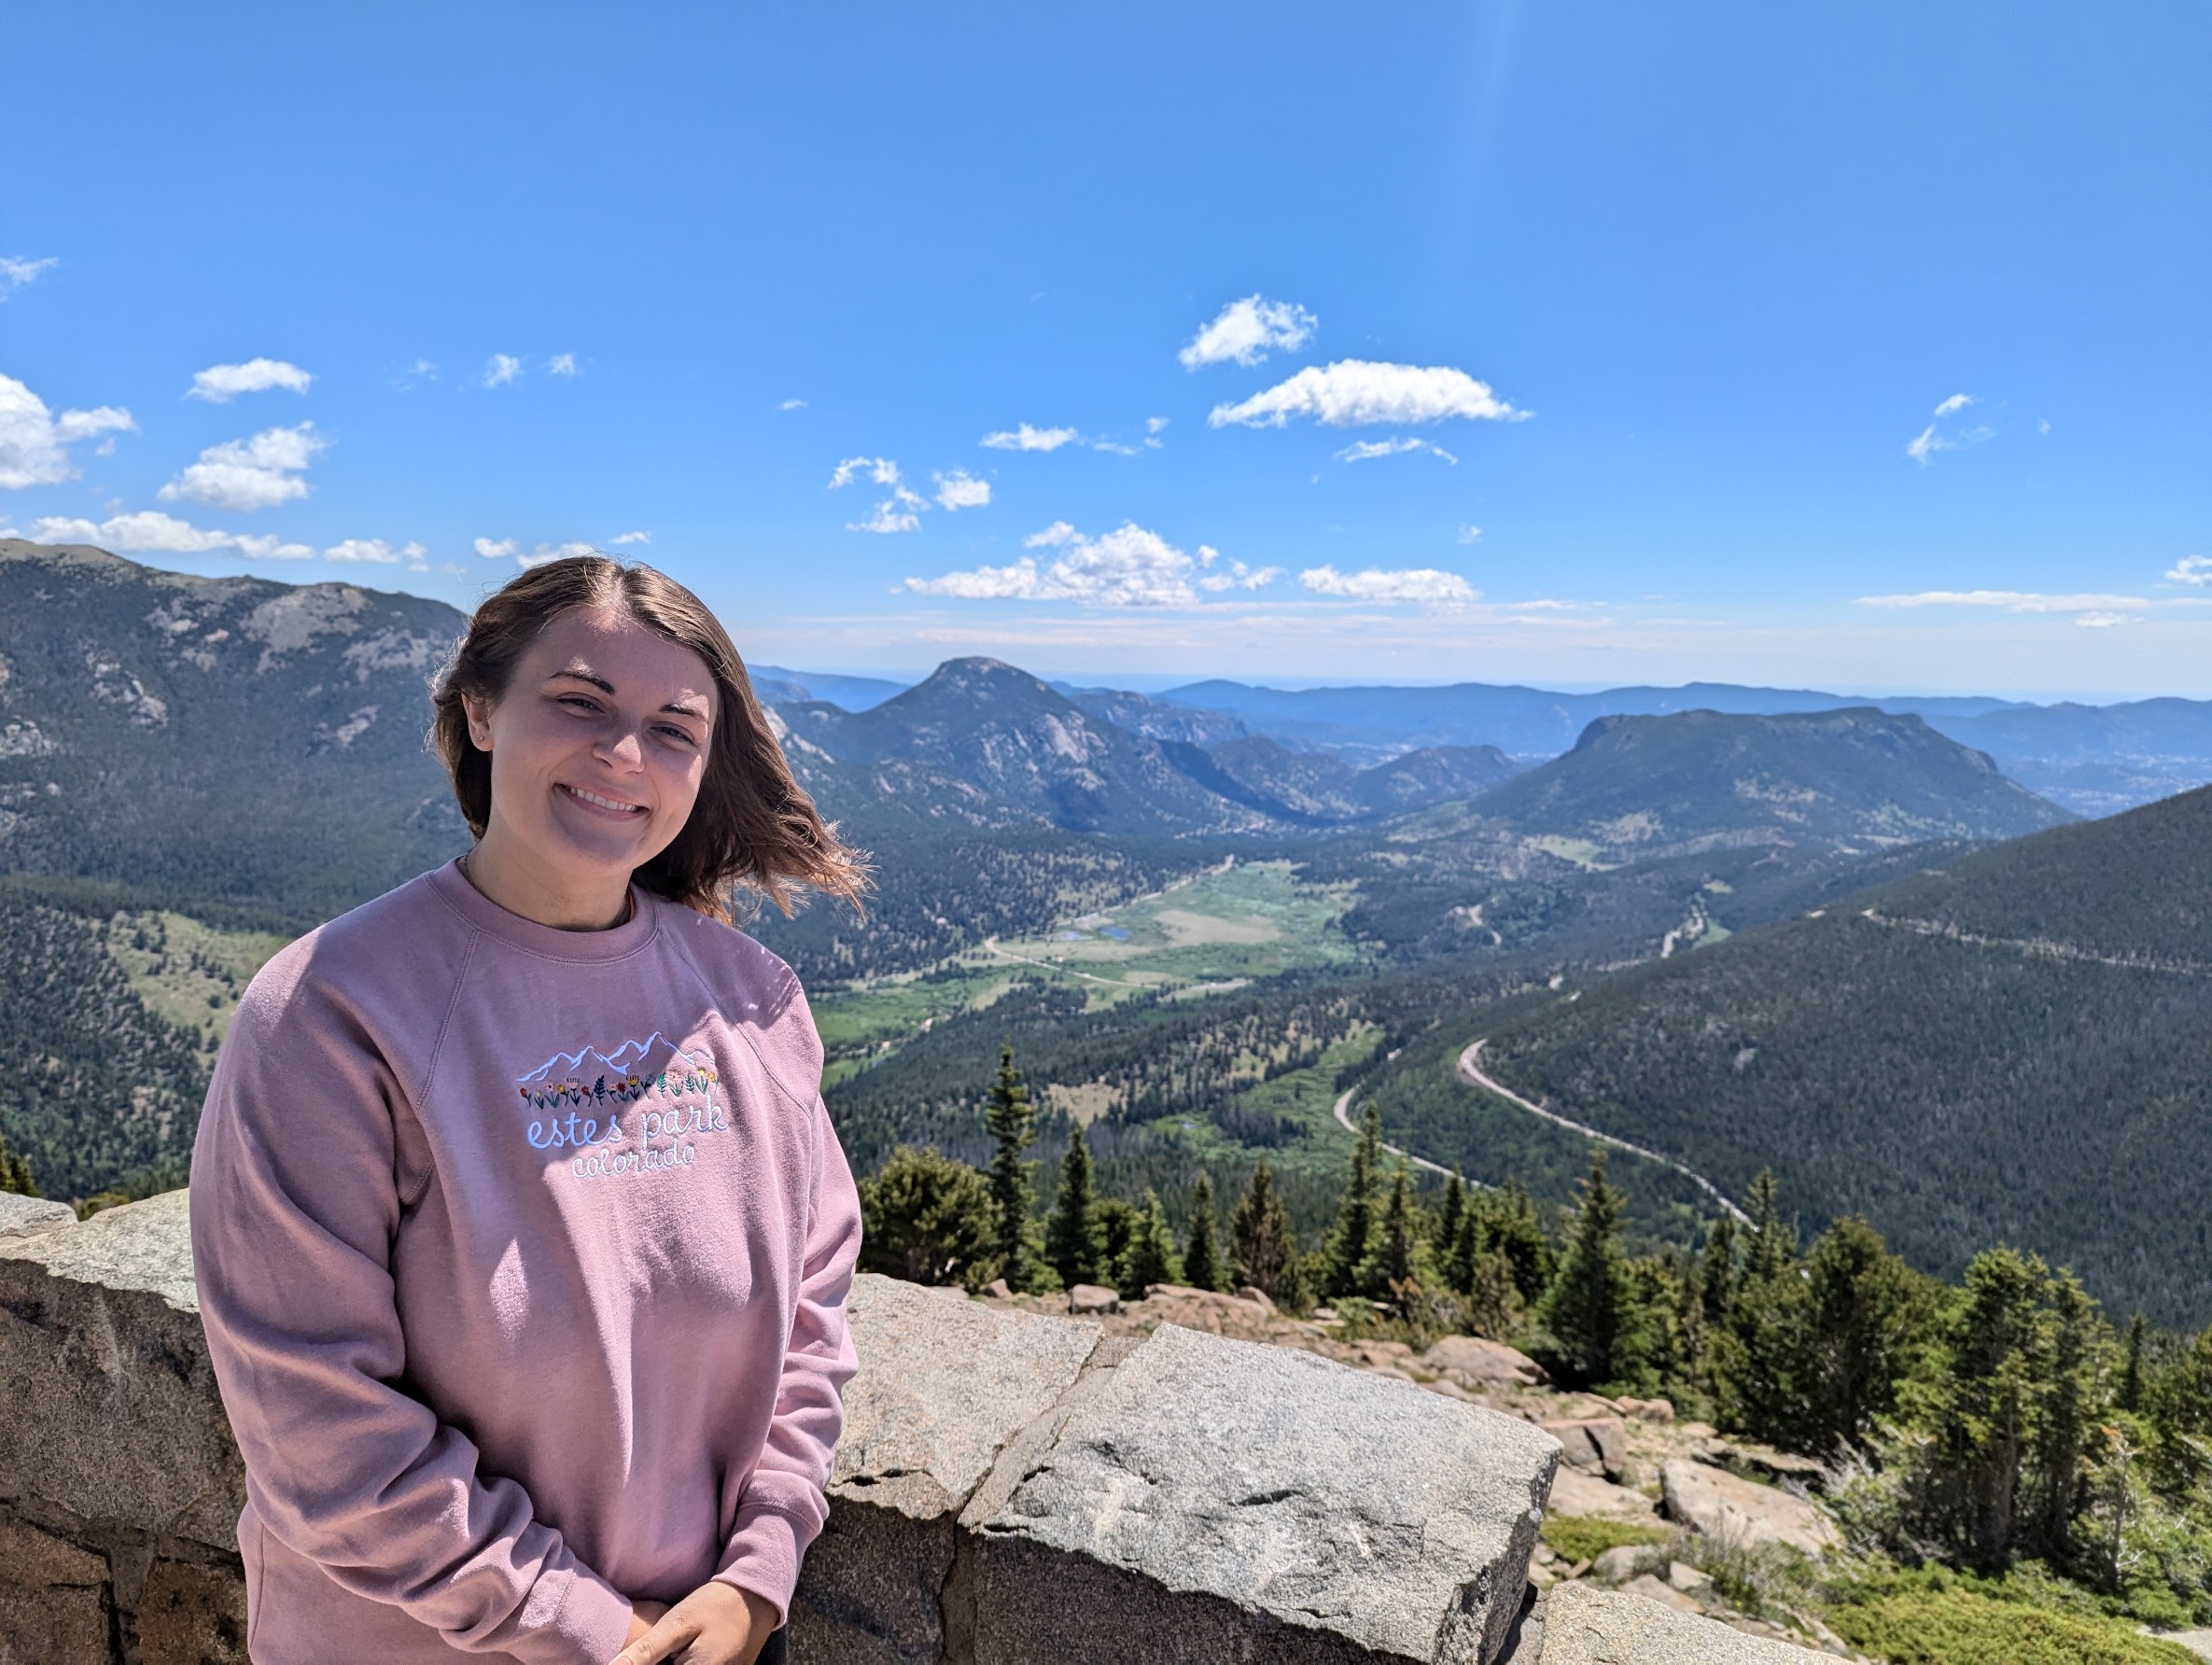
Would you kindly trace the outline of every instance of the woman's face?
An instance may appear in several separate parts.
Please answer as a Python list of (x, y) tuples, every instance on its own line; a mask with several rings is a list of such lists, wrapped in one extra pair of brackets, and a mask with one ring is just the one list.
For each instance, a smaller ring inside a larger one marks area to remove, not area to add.
[(465, 696), (471, 738), (491, 757), (492, 803), (485, 840), (502, 864), (520, 864), (548, 888), (592, 890), (621, 880), (665, 848), (684, 827), (698, 794), (717, 713), (717, 690), (707, 665), (698, 654), (658, 635), (618, 608), (575, 608), (553, 618), (519, 662), (507, 691), (496, 701)]

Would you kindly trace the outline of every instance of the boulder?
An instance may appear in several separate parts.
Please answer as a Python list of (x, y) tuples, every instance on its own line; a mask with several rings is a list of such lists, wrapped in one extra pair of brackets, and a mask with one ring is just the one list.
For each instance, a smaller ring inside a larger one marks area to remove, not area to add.
[(1641, 1545), (1620, 1545), (1600, 1553), (1591, 1564), (1589, 1574), (1603, 1583), (1614, 1585), (1624, 1584), (1637, 1575), (1641, 1564), (1650, 1552), (1649, 1546)]
[(1676, 1590), (1691, 1594), (1699, 1594), (1712, 1588), (1715, 1580), (1701, 1570), (1681, 1560), (1671, 1560), (1668, 1567), (1667, 1581)]
[(1266, 1293), (1255, 1286), (1248, 1286), (1239, 1287), (1236, 1294), (1239, 1298), (1254, 1303), (1270, 1314), (1276, 1311), (1275, 1303)]
[(245, 1582), (240, 1573), (228, 1569), (160, 1558), (151, 1564), (139, 1596), (136, 1621), (143, 1665), (248, 1665)]
[(1602, 1478), (1562, 1466), (1556, 1475), (1548, 1501), (1548, 1513), (1573, 1517), (1592, 1517), (1639, 1522), (1656, 1519), (1658, 1504), (1639, 1491), (1613, 1484)]
[(1563, 1464), (1587, 1473), (1617, 1479), (1627, 1469), (1627, 1428), (1618, 1417), (1546, 1420), (1540, 1425), (1561, 1442)]
[(1104, 1315), (1119, 1312), (1121, 1303), (1118, 1292), (1111, 1288), (1078, 1282), (1069, 1292), (1069, 1311), (1075, 1315)]
[(834, 1453), (829, 1522), (805, 1560), (791, 1615), (792, 1646), (800, 1657), (817, 1659), (935, 1660), (944, 1642), (940, 1598), (957, 1551), (956, 1520), (1008, 1447), (1066, 1395), (1100, 1343), (1098, 1325), (965, 1301), (954, 1306), (912, 1284), (865, 1273), (856, 1278), (847, 1313), (861, 1369), (845, 1392), (846, 1431)]
[(0, 1514), (0, 1566), (7, 1574), (0, 1581), (0, 1661), (22, 1661), (24, 1665), (109, 1665), (111, 1591), (106, 1560)]
[(77, 1224), (77, 1215), (67, 1204), (0, 1191), (0, 1242), (34, 1237)]
[(78, 1225), (0, 1243), (0, 1476), (61, 1511), (151, 1533), (168, 1533), (234, 1553), (236, 1519), (244, 1503), (244, 1472), (219, 1401), (197, 1312), (185, 1192), (178, 1191), (101, 1212)]
[(1841, 1542), (1839, 1533), (1825, 1513), (1808, 1500), (1691, 1460), (1675, 1458), (1662, 1464), (1661, 1475), (1665, 1511), (1668, 1518), (1718, 1542), (1748, 1545), (1784, 1543), (1815, 1558)]
[(1455, 1336), (1440, 1338), (1421, 1358), (1427, 1368), (1456, 1379), (1463, 1386), (1539, 1386), (1548, 1382), (1547, 1374), (1532, 1358), (1505, 1344), (1476, 1336)]
[(1002, 1300), (1011, 1299), (1013, 1293), (1007, 1280), (1002, 1277), (993, 1280), (983, 1287), (981, 1294), (987, 1297)]
[(974, 1665), (1049, 1660), (1155, 1665), (1195, 1659), (1412, 1661), (1491, 1665), (1516, 1618), (1558, 1444), (1528, 1424), (1295, 1350), (1214, 1338), (1166, 1325), (1142, 1341), (1026, 1466), (1001, 1504), (973, 1505)]
[(1614, 1402), (1621, 1414), (1629, 1419), (1664, 1424), (1673, 1423), (1676, 1417), (1672, 1402), (1663, 1398), (1645, 1400), (1622, 1396)]
[[(1523, 1628), (1521, 1641), (1506, 1665), (1811, 1665), (1828, 1657), (1771, 1640), (1750, 1636), (1714, 1621), (1626, 1590), (1616, 1591), (1578, 1583), (1564, 1583), (1548, 1591)], [(1687, 1600), (1654, 1578), (1648, 1581), (1677, 1602)]]

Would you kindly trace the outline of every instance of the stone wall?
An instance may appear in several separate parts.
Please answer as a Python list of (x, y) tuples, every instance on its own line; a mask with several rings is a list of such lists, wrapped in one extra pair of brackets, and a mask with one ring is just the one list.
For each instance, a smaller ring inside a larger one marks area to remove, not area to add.
[[(861, 1278), (850, 1308), (863, 1369), (849, 1390), (828, 1527), (808, 1559), (791, 1622), (798, 1665), (1034, 1665), (1043, 1661), (1525, 1665), (1593, 1657), (1568, 1638), (1605, 1630), (1605, 1659), (1640, 1665), (1631, 1633), (1648, 1604), (1610, 1596), (1543, 1642), (1525, 1578), (1560, 1447), (1530, 1424), (1306, 1355), (1167, 1327), (1142, 1339), (1106, 1340), (1090, 1321), (1042, 1317), (875, 1277)], [(64, 1209), (0, 1198), (0, 1665), (222, 1665), (245, 1660), (245, 1607), (232, 1534), (244, 1486), (198, 1323), (183, 1192), (75, 1221)]]

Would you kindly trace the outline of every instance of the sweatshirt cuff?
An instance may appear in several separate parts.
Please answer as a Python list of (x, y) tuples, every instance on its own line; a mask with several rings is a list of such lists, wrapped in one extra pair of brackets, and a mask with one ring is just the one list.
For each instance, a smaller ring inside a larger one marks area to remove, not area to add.
[(805, 1545), (802, 1540), (803, 1523), (771, 1506), (753, 1504), (740, 1507), (736, 1527), (715, 1579), (759, 1596), (776, 1606), (779, 1625), (787, 1621)]
[(524, 1645), (509, 1644), (515, 1657), (534, 1661), (541, 1658), (550, 1665), (608, 1665), (625, 1645), (633, 1611), (631, 1602), (596, 1575), (578, 1569), (569, 1574), (568, 1588), (552, 1622), (541, 1634), (550, 1646), (542, 1651)]

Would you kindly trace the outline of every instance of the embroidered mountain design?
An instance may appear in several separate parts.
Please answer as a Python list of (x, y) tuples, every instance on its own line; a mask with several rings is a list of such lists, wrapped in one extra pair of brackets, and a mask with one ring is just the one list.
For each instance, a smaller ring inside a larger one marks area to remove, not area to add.
[(654, 1058), (658, 1049), (672, 1054), (677, 1050), (658, 1030), (643, 1041), (625, 1040), (609, 1052), (588, 1046), (575, 1053), (556, 1053), (537, 1069), (515, 1078), (519, 1086), (554, 1084), (572, 1077), (589, 1078), (601, 1072), (619, 1080), (634, 1074), (642, 1077), (655, 1072)]

